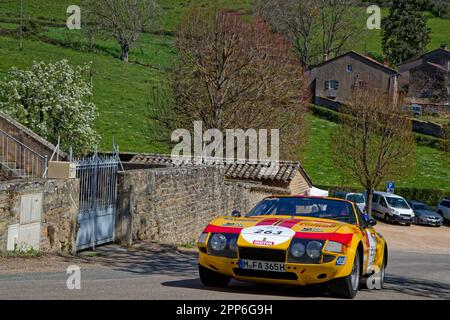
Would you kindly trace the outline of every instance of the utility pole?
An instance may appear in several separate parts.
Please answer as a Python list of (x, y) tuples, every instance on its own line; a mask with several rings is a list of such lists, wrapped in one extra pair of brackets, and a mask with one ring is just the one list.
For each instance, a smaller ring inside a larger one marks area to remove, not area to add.
[(22, 51), (23, 47), (23, 43), (22, 39), (23, 35), (23, 0), (20, 0), (20, 32), (19, 39), (20, 37), (19, 44), (19, 50)]

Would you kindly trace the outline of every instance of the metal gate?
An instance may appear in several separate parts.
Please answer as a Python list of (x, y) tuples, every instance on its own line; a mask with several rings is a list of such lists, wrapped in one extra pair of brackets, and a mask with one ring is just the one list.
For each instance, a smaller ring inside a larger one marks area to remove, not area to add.
[(119, 169), (119, 158), (117, 152), (112, 156), (98, 156), (96, 152), (92, 157), (77, 159), (77, 176), (80, 180), (80, 190), (78, 220), (79, 228), (77, 235), (76, 244), (77, 250), (89, 248), (93, 248), (97, 245), (113, 241), (114, 239), (115, 217), (117, 190), (117, 177)]

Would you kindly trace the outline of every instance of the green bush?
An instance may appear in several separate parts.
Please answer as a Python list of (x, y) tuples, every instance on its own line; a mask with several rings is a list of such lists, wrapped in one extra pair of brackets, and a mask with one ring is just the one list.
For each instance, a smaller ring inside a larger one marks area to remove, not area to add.
[(336, 123), (340, 123), (340, 118), (341, 114), (340, 113), (327, 108), (315, 105), (311, 105), (311, 110), (313, 114), (314, 115), (320, 118)]
[[(435, 189), (429, 189), (407, 188), (395, 188), (395, 194), (403, 197), (409, 200), (414, 200), (426, 203), (432, 206), (436, 206), (442, 198), (450, 196), (445, 190)], [(328, 190), (331, 197), (335, 192), (362, 192), (364, 188), (360, 188), (348, 186), (317, 186), (321, 189)]]

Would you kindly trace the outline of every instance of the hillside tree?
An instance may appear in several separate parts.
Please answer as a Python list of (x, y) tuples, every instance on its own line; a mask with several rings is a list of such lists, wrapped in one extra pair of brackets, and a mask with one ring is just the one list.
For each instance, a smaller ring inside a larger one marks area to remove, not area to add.
[(408, 174), (413, 162), (414, 141), (411, 121), (402, 111), (401, 99), (395, 102), (391, 96), (368, 86), (368, 89), (362, 89), (354, 88), (346, 105), (342, 106), (341, 125), (334, 134), (332, 143), (333, 149), (333, 159), (336, 169), (341, 169), (346, 179), (356, 179), (365, 189), (367, 193), (366, 205), (367, 213), (371, 213), (373, 192), (382, 184)]
[[(141, 34), (145, 29), (149, 29), (156, 24), (161, 11), (160, 8), (154, 0), (85, 0), (83, 7), (86, 9), (87, 20), (99, 29), (113, 37), (119, 43), (121, 50), (120, 59), (128, 63), (130, 49), (136, 44)], [(89, 33), (94, 26), (90, 25)], [(88, 37), (93, 37), (91, 32)]]
[(192, 121), (202, 121), (205, 130), (215, 128), (223, 132), (227, 129), (280, 129), (281, 154), (288, 158), (297, 158), (300, 146), (304, 140), (304, 117), (308, 97), (304, 74), (292, 51), (292, 46), (279, 34), (273, 33), (262, 20), (247, 22), (237, 13), (224, 11), (217, 7), (202, 9), (195, 5), (186, 15), (179, 25), (175, 44), (180, 54), (178, 67), (173, 72), (171, 90), (173, 94), (173, 102), (169, 108), (166, 99), (152, 99), (157, 104), (152, 106), (152, 110), (167, 110), (154, 113), (152, 119), (165, 128), (172, 130), (178, 128), (192, 128)]
[(430, 34), (431, 30), (427, 26), (427, 19), (421, 10), (423, 6), (423, 0), (395, 0), (390, 7), (389, 15), (382, 20), (382, 46), (384, 54), (388, 57), (390, 62), (395, 65), (399, 64), (410, 59), (417, 57), (426, 52), (426, 48), (430, 41)]
[(89, 65), (72, 67), (66, 59), (53, 63), (35, 62), (29, 70), (22, 70), (13, 68), (8, 72), (4, 80), (0, 82), (0, 111), (4, 112), (47, 140), (56, 145), (59, 136), (61, 139), (61, 148), (67, 152), (71, 146), (75, 154), (84, 154), (91, 151), (98, 141), (98, 136), (94, 128), (94, 122), (97, 116), (96, 106), (92, 101), (92, 85), (86, 80), (89, 69)]
[(254, 10), (256, 14), (262, 17), (276, 31), (282, 33), (285, 37), (291, 41), (296, 54), (302, 66), (307, 66), (321, 62), (326, 54), (330, 58), (337, 56), (350, 48), (361, 34), (361, 29), (356, 26), (354, 16), (355, 0), (254, 0)]

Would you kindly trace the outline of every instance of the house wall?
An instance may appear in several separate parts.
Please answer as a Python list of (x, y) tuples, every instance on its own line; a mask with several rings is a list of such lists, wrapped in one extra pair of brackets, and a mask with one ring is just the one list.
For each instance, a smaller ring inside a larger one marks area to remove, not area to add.
[(410, 75), (408, 97), (426, 98), (433, 102), (440, 102), (444, 103), (450, 101), (450, 94), (449, 90), (450, 86), (450, 72), (429, 64), (425, 64), (410, 70)]
[[(326, 98), (325, 81), (334, 80), (339, 80), (339, 88), (337, 91), (336, 101), (345, 102), (349, 95), (353, 84), (359, 81), (364, 81), (373, 88), (379, 89), (384, 91), (389, 90), (393, 94), (397, 84), (397, 78), (387, 72), (367, 64), (351, 55), (347, 55), (323, 65), (321, 65), (310, 72), (311, 79), (315, 79), (311, 83), (315, 82), (315, 92), (317, 96)], [(347, 65), (352, 65), (353, 71), (351, 72), (347, 72)]]
[(157, 168), (152, 169), (127, 171), (119, 175), (116, 226), (116, 242), (123, 244), (130, 244), (134, 241), (147, 239), (172, 244), (189, 243), (195, 241), (198, 236), (211, 219), (220, 215), (229, 214), (235, 209), (239, 210), (243, 213), (247, 212), (258, 202), (265, 197), (272, 194), (289, 193), (287, 190), (224, 180), (224, 173), (222, 169), (216, 167), (202, 166), (195, 167)]
[(310, 186), (308, 182), (299, 171), (298, 171), (292, 180), (289, 187), (291, 191), (292, 194), (297, 195), (310, 195), (311, 186)]
[(42, 211), (40, 227), (40, 233), (39, 250), (45, 252), (70, 253), (74, 254), (76, 249), (77, 218), (79, 202), (79, 179), (65, 180), (51, 180), (39, 179), (30, 181), (18, 181), (0, 182), (0, 252), (5, 251), (7, 246), (8, 232), (8, 226), (19, 224), (21, 212), (21, 202), (22, 196), (33, 194), (42, 194)]

